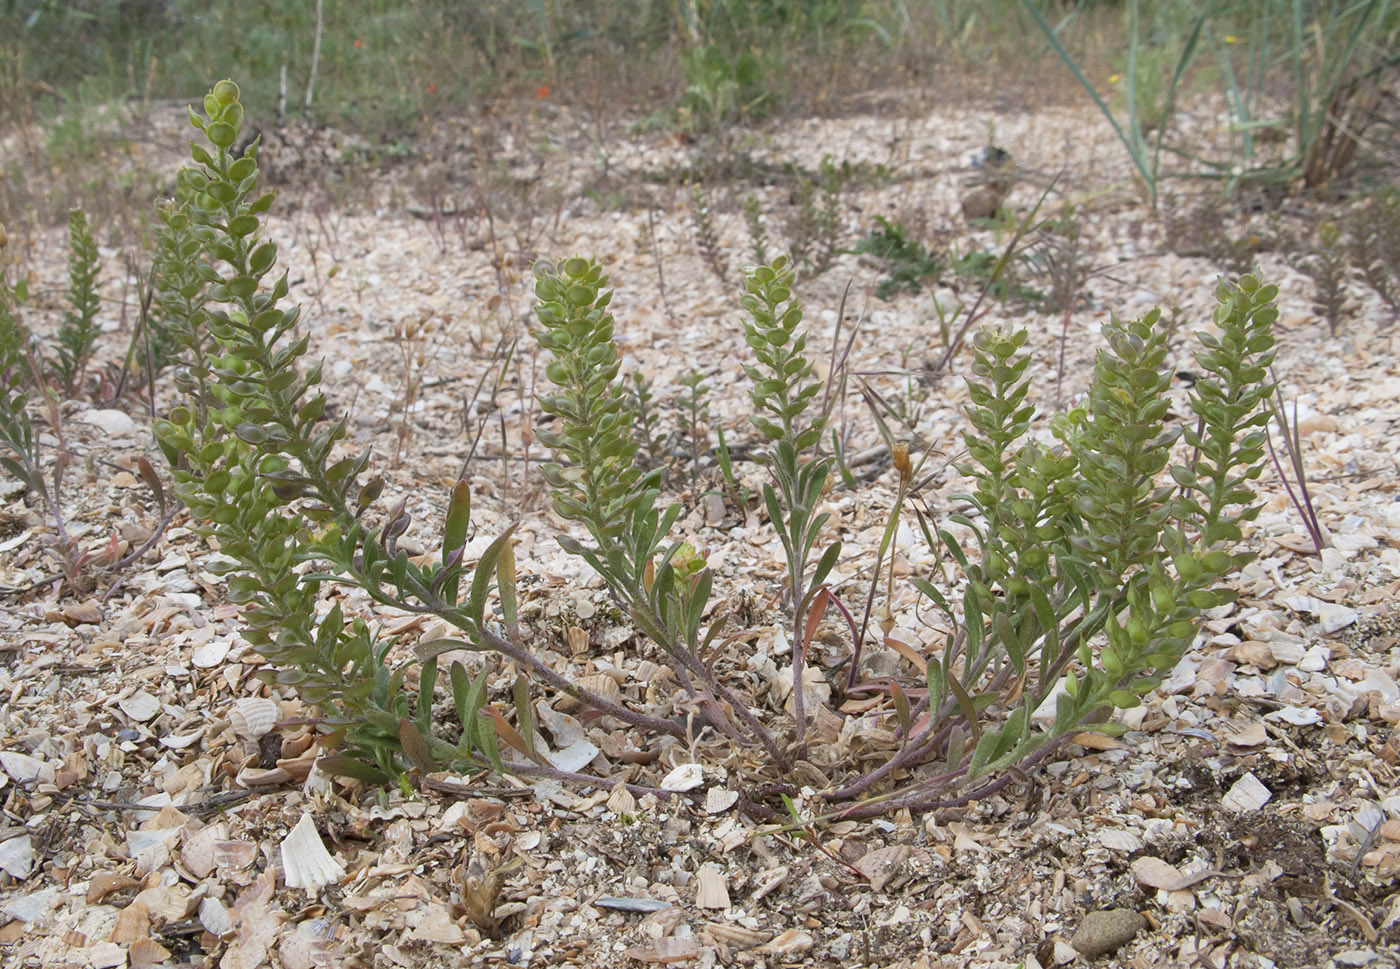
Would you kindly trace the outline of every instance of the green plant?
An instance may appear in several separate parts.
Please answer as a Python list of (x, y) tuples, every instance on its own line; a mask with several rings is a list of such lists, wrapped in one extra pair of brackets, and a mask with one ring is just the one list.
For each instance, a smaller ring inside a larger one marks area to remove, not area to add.
[(1390, 308), (1393, 314), (1400, 313), (1400, 190), (1393, 189), (1373, 197), (1353, 212), (1346, 223), (1346, 248), (1351, 263), (1366, 282)]
[(68, 309), (58, 330), (56, 356), (50, 365), (69, 396), (74, 394), (81, 382), (95, 347), (98, 332), (96, 316), (101, 304), (96, 290), (100, 267), (97, 245), (90, 232), (84, 211), (74, 208), (69, 213), (69, 270)]
[(841, 210), (841, 194), (856, 171), (848, 162), (837, 167), (830, 155), (824, 155), (814, 177), (798, 174), (796, 186), (796, 204), (786, 226), (790, 257), (804, 279), (820, 276), (829, 269), (840, 250)]
[[(1275, 290), (1245, 276), (1236, 287), (1220, 285), (1215, 319), (1220, 336), (1201, 333), (1200, 377), (1191, 404), (1200, 424), (1182, 432), (1195, 457), (1170, 467), (1181, 493), (1159, 482), (1178, 432), (1166, 427), (1166, 336), (1155, 310), (1139, 321), (1107, 323), (1087, 406), (1054, 417), (1058, 447), (1025, 442), (1035, 409), (1027, 401), (1025, 332), (984, 331), (975, 344), (965, 472), (976, 485), (965, 497), (976, 517), (952, 516), (974, 533), (981, 554), (975, 563), (947, 531), (938, 538), (968, 576), (960, 623), (942, 592), (922, 579), (916, 584), (955, 624), (942, 657), (927, 660), (928, 696), (906, 712), (896, 711), (905, 746), (875, 775), (942, 753), (949, 777), (972, 780), (1013, 763), (1035, 763), (1060, 741), (1068, 724), (1088, 721), (1111, 733), (1119, 729), (1105, 720), (1111, 708), (1135, 706), (1173, 666), (1194, 633), (1194, 617), (1232, 597), (1216, 584), (1251, 558), (1229, 551), (1259, 510), (1249, 485), (1261, 472), (1268, 394)], [(923, 808), (943, 798), (915, 791), (880, 805)], [(1031, 731), (1031, 716), (1054, 696), (1053, 720), (1045, 733)], [(999, 724), (986, 723), (978, 712), (991, 704), (1001, 704), (1009, 715)], [(837, 792), (838, 798), (870, 785), (863, 781)], [(921, 512), (920, 523), (932, 543), (931, 527)]]
[[(1178, 432), (1166, 424), (1166, 333), (1157, 316), (1107, 324), (1088, 404), (1053, 419), (1056, 446), (1033, 439), (1025, 333), (986, 332), (975, 341), (967, 440), (971, 516), (953, 516), (975, 534), (980, 555), (970, 555), (915, 503), (922, 531), (962, 569), (959, 593), (920, 577), (915, 587), (946, 612), (955, 632), (916, 683), (862, 678), (859, 635), (852, 643), (849, 690), (891, 699), (871, 717), (893, 718), (896, 737), (871, 764), (838, 762), (816, 796), (848, 817), (962, 801), (1009, 785), (1085, 724), (1113, 732), (1108, 711), (1136, 703), (1179, 658), (1200, 613), (1230, 599), (1217, 585), (1248, 559), (1232, 550), (1258, 509), (1250, 486), (1262, 464), (1275, 291), (1248, 277), (1217, 290), (1216, 335), (1204, 334), (1193, 408), (1200, 424), (1181, 433), (1196, 456), (1169, 467)], [(414, 523), (407, 495), (384, 510), (382, 477), (362, 483), (371, 455), (345, 451), (347, 418), (328, 421), (317, 368), (300, 368), (306, 345), (261, 218), (273, 199), (258, 193), (256, 147), (237, 160), (229, 152), (243, 120), (236, 85), (221, 81), (192, 120), (205, 136), (180, 179), (191, 192), (177, 209), (201, 244), (185, 267), (208, 286), (197, 314), (209, 363), (194, 404), (175, 407), (156, 430), (195, 523), (227, 556), (229, 598), (247, 606), (245, 636), (270, 664), (262, 674), (317, 706), (341, 755), (320, 760), (325, 768), (378, 783), (438, 769), (479, 769), (597, 784), (600, 777), (558, 769), (536, 742), (530, 694), (536, 688), (565, 694), (645, 735), (686, 738), (683, 724), (589, 690), (534, 650), (517, 603), (513, 526), (491, 540), (475, 564), (463, 562), (473, 508), (465, 481), (450, 489), (438, 555), (412, 559), (398, 544)], [(624, 619), (667, 660), (689, 706), (746, 753), (747, 811), (772, 818), (809, 778), (806, 689), (822, 676), (805, 661), (818, 624), (832, 605), (856, 627), (829, 580), (841, 552), (821, 503), (833, 465), (819, 450), (830, 405), (809, 359), (792, 263), (784, 256), (747, 274), (742, 299), (754, 426), (767, 442), (755, 455), (772, 479), (762, 487), (763, 506), (784, 550), (793, 678), (791, 720), (734, 686), (720, 660), (743, 637), (725, 638), (726, 616), (707, 621), (715, 578), (696, 546), (672, 537), (680, 509), (660, 503), (659, 468), (642, 469), (605, 276), (597, 262), (578, 257), (535, 266), (536, 340), (548, 357), (538, 436), (556, 458), (543, 469), (556, 513), (570, 525), (559, 544), (593, 566)], [(316, 608), (327, 582), (358, 588), (377, 604), (442, 619), (454, 632), (405, 654), (362, 618)], [(899, 504), (919, 498), (907, 451), (900, 462)], [(459, 649), (484, 655), (475, 673), (458, 660), (440, 677), (438, 661)], [(1048, 700), (1056, 710), (1047, 730), (1033, 730), (1030, 714)], [(492, 656), (514, 667), (493, 678)], [(674, 794), (637, 783), (633, 791)]]
[(618, 366), (607, 280), (596, 263), (575, 257), (556, 266), (542, 263), (536, 267), (537, 316), (544, 327), (535, 334), (540, 345), (554, 355), (545, 371), (557, 392), (540, 396), (540, 410), (558, 420), (557, 430), (537, 432), (540, 439), (569, 462), (544, 466), (542, 473), (553, 489), (554, 510), (563, 518), (581, 524), (593, 540), (590, 546), (568, 536), (559, 536), (561, 546), (586, 560), (604, 579), (612, 595), (647, 639), (665, 652), (690, 699), (723, 731), (761, 745), (783, 771), (789, 764), (772, 735), (700, 657), (723, 626), (717, 621), (702, 638), (701, 621), (714, 579), (703, 559), (687, 542), (661, 549), (681, 509), (675, 505), (658, 511), (660, 468), (645, 473), (632, 461), (638, 444), (627, 432), (626, 398), (617, 376)]
[(701, 458), (708, 450), (708, 432), (709, 409), (706, 399), (710, 389), (704, 385), (705, 374), (694, 370), (679, 379), (685, 389), (684, 393), (678, 396), (674, 403), (680, 436), (686, 447), (690, 460), (690, 480), (692, 488), (697, 485)]
[(711, 196), (703, 181), (697, 180), (693, 186), (691, 194), (693, 222), (693, 228), (697, 246), (706, 265), (721, 283), (728, 285), (729, 257), (720, 244), (714, 219), (713, 204)]
[(1326, 320), (1330, 336), (1336, 336), (1343, 318), (1347, 295), (1346, 286), (1349, 269), (1338, 226), (1333, 222), (1324, 222), (1316, 228), (1314, 240), (1305, 253), (1294, 264), (1313, 280), (1315, 288), (1313, 310)]
[[(1109, 107), (1034, 0), (1021, 0), (1048, 42), (1107, 119), (1127, 151), (1148, 202), (1156, 208), (1161, 180), (1168, 175), (1186, 174), (1221, 179), (1231, 189), (1245, 179), (1283, 183), (1298, 177), (1310, 188), (1326, 183), (1350, 164), (1377, 100), (1379, 77), (1397, 61), (1393, 45), (1400, 22), (1391, 16), (1389, 0), (1333, 0), (1317, 3), (1291, 0), (1239, 3), (1166, 3), (1155, 6), (1166, 16), (1178, 15), (1180, 23), (1160, 48), (1154, 48), (1142, 27), (1144, 4), (1131, 0), (1124, 3), (1128, 56), (1122, 82), (1125, 116)], [(1194, 164), (1182, 172), (1164, 172), (1162, 164), (1165, 136), (1179, 91), (1203, 44), (1212, 51), (1222, 94), (1232, 121), (1232, 142), (1224, 158), (1195, 156), (1179, 145), (1170, 149)], [(1280, 158), (1260, 158), (1260, 130), (1287, 127), (1293, 135), (1290, 151)], [(1273, 93), (1278, 82), (1289, 86), (1287, 111), (1281, 118), (1269, 117), (1278, 101)], [(1166, 66), (1174, 60), (1164, 96), (1157, 95)]]
[(760, 120), (772, 108), (773, 96), (767, 85), (768, 68), (756, 53), (746, 50), (732, 55), (713, 44), (687, 50), (682, 57), (682, 65), (687, 85), (683, 102), (684, 117), (688, 118), (692, 127), (700, 131), (710, 131), (737, 120)]
[(792, 289), (796, 273), (787, 257), (778, 257), (771, 265), (759, 267), (747, 275), (740, 303), (750, 318), (745, 322), (745, 338), (757, 364), (742, 365), (753, 385), (749, 395), (758, 413), (749, 419), (771, 445), (756, 458), (768, 468), (777, 487), (766, 483), (761, 494), (772, 526), (777, 530), (787, 566), (787, 589), (792, 608), (793, 678), (793, 709), (798, 757), (805, 757), (806, 712), (804, 708), (806, 648), (814, 631), (805, 625), (809, 610), (840, 555), (840, 541), (828, 545), (813, 568), (808, 565), (829, 514), (816, 511), (819, 499), (829, 485), (832, 460), (817, 455), (827, 416), (824, 405), (815, 416), (807, 416), (807, 409), (822, 388), (806, 355), (806, 335), (797, 331), (804, 315)]
[[(18, 308), (27, 298), (27, 286), (23, 280), (11, 283), (0, 273), (0, 442), (10, 454), (0, 458), (0, 462), (13, 476), (39, 495), (52, 510), (53, 506), (41, 465), (42, 457), (29, 412), (29, 388), (36, 383), (32, 370), (33, 353), (29, 335), (18, 318)], [(54, 470), (54, 490), (58, 490), (65, 462), (57, 461)]]
[(948, 267), (956, 277), (981, 287), (992, 297), (1003, 302), (1013, 299), (1030, 304), (1043, 303), (1045, 295), (1021, 280), (1017, 272), (1018, 265), (1027, 261), (1024, 253), (1018, 254), (1014, 259), (1006, 260), (995, 250), (973, 248), (964, 253), (950, 254)]
[(856, 243), (852, 252), (871, 255), (881, 260), (883, 275), (876, 288), (876, 296), (887, 301), (904, 289), (917, 294), (927, 282), (937, 283), (945, 267), (944, 259), (927, 248), (921, 241), (908, 239), (904, 227), (881, 216), (876, 216), (878, 229)]
[[(137, 471), (150, 489), (158, 507), (160, 522), (145, 542), (133, 551), (124, 548), (114, 532), (104, 544), (84, 550), (69, 530), (63, 503), (63, 483), (66, 470), (76, 460), (65, 439), (60, 395), (47, 378), (37, 343), (19, 318), (19, 309), (27, 300), (27, 286), (23, 280), (10, 283), (0, 263), (0, 446), (6, 454), (0, 454), (0, 465), (39, 497), (54, 533), (44, 539), (44, 554), (59, 566), (59, 575), (41, 580), (36, 586), (60, 579), (71, 594), (90, 591), (99, 572), (119, 570), (139, 558), (156, 543), (177, 509), (167, 503), (161, 481), (144, 457), (138, 459)], [(46, 446), (43, 436), (36, 432), (31, 406), (40, 408), (52, 444)], [(69, 295), (80, 299), (91, 295), (89, 288), (76, 286)], [(45, 450), (53, 451), (51, 468), (45, 469)], [(7, 244), (4, 229), (0, 226), (0, 250)]]
[(748, 195), (743, 201), (742, 205), (746, 227), (750, 240), (752, 257), (756, 266), (768, 263), (768, 249), (769, 241), (766, 222), (763, 215), (760, 201), (756, 195)]
[(632, 433), (645, 457), (648, 467), (653, 468), (661, 466), (664, 457), (667, 435), (660, 430), (660, 419), (654, 406), (653, 381), (647, 378), (640, 372), (632, 372), (630, 382), (625, 385), (630, 399), (629, 404), (632, 416)]

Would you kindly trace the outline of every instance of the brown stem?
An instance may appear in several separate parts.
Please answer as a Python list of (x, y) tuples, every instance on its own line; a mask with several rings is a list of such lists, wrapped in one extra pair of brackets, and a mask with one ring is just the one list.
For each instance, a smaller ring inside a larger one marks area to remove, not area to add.
[[(840, 813), (843, 819), (858, 819), (887, 814), (904, 808), (913, 812), (961, 806), (975, 800), (983, 799), (1024, 778), (1027, 772), (1037, 764), (1050, 756), (1070, 735), (1066, 732), (1030, 755), (1019, 765), (989, 783), (970, 792), (948, 799), (940, 799), (940, 795), (930, 792), (919, 794), (917, 789), (901, 798), (859, 805)], [(965, 768), (924, 781), (919, 787), (925, 788), (931, 785), (950, 782), (965, 773)]]
[(656, 717), (630, 710), (582, 687), (558, 673), (528, 652), (489, 630), (481, 629), (480, 638), (489, 648), (506, 656), (520, 665), (528, 668), (547, 684), (571, 697), (596, 709), (600, 712), (642, 729), (686, 739), (686, 732), (683, 726), (666, 719)]

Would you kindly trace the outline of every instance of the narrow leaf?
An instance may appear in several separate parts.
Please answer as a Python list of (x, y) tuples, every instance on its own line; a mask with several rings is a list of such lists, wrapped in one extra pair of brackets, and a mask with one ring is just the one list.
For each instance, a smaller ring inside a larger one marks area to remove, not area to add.
[(426, 741), (416, 725), (408, 719), (401, 719), (398, 726), (398, 735), (403, 751), (413, 765), (425, 774), (438, 769)]
[(908, 743), (910, 730), (911, 714), (909, 700), (897, 681), (891, 680), (890, 687), (892, 700), (895, 710), (897, 720), (900, 726), (904, 742)]
[(525, 743), (527, 756), (532, 760), (538, 760), (535, 748), (532, 709), (530, 703), (528, 678), (522, 673), (517, 676), (513, 686), (513, 695), (520, 732)]

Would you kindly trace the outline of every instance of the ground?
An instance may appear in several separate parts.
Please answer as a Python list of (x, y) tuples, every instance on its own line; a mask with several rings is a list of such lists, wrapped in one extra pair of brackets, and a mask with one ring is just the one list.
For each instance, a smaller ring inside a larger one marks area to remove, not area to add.
[[(1395, 491), (1400, 372), (1389, 311), (1359, 286), (1335, 335), (1312, 309), (1312, 284), (1282, 251), (1260, 252), (1261, 275), (1281, 288), (1277, 376), (1296, 411), (1315, 506), (1331, 542), (1317, 555), (1272, 468), (1261, 481), (1265, 507), (1246, 540), (1258, 557), (1167, 682), (1128, 718), (1124, 737), (1082, 733), (1050, 763), (992, 797), (928, 814), (820, 824), (815, 845), (729, 807), (669, 804), (611, 789), (533, 787), (516, 778), (442, 778), (378, 794), (313, 773), (315, 731), (295, 694), (263, 687), (205, 543), (179, 516), (144, 560), (88, 589), (55, 587), (40, 545), (51, 529), (33, 497), (10, 485), (0, 526), (0, 643), (0, 949), (11, 966), (223, 965), (692, 965), (1045, 966), (1080, 960), (1090, 914), (1128, 909), (1128, 938), (1098, 965), (1395, 966), (1400, 959), (1400, 820), (1396, 594), (1400, 589), (1400, 510)], [(325, 133), (267, 133), (268, 179), (285, 187), (270, 222), (337, 413), (351, 412), (351, 441), (374, 448), (388, 503), (404, 496), (416, 523), (402, 544), (414, 555), (432, 546), (448, 491), (467, 461), (480, 537), (515, 521), (524, 618), (551, 660), (580, 674), (607, 673), (636, 701), (661, 672), (584, 567), (561, 552), (527, 428), (542, 362), (528, 335), (532, 261), (585, 253), (610, 272), (624, 362), (653, 379), (657, 401), (672, 399), (692, 366), (706, 374), (712, 425), (749, 441), (737, 267), (751, 260), (738, 201), (752, 192), (771, 213), (791, 210), (790, 162), (814, 172), (825, 154), (875, 174), (846, 187), (838, 229), (845, 246), (871, 231), (877, 214), (968, 248), (1005, 244), (993, 229), (964, 225), (958, 201), (990, 129), (1021, 176), (1008, 206), (1024, 213), (1058, 173), (1048, 205), (1081, 204), (1085, 259), (1101, 269), (1067, 315), (997, 302), (986, 320), (1030, 329), (1040, 400), (1072, 402), (1085, 391), (1102, 321), (1170, 306), (1186, 333), (1208, 322), (1218, 265), (1166, 250), (1163, 221), (1135, 196), (1124, 156), (1100, 116), (1076, 109), (918, 108), (889, 91), (849, 118), (777, 122), (732, 136), (720, 157), (745, 160), (710, 181), (722, 282), (695, 243), (692, 191), (678, 180), (698, 148), (671, 134), (533, 104), (534, 122), (445, 125), (412, 164), (379, 172), (354, 141)], [(956, 453), (967, 394), (961, 379), (919, 380), (942, 349), (936, 311), (976, 295), (968, 286), (875, 297), (879, 260), (842, 253), (827, 272), (798, 286), (816, 347), (825, 355), (843, 295), (854, 370), (916, 415), (916, 444)], [(70, 531), (92, 546), (141, 543), (157, 516), (134, 461), (157, 457), (142, 394), (66, 408), (69, 443), (82, 457), (63, 486)], [(739, 645), (781, 659), (777, 542), (765, 520), (704, 496), (719, 480), (708, 457), (698, 483), (678, 482), (682, 533), (709, 552), (725, 597), (745, 610), (755, 633)], [(895, 481), (858, 394), (837, 411), (860, 485), (828, 494), (829, 530), (847, 543), (833, 586), (863, 590)], [(11, 233), (41, 320), (66, 285), (60, 232)], [(652, 784), (669, 768), (698, 758), (708, 786), (726, 788), (725, 750), (712, 736), (628, 773)], [(179, 113), (154, 113), (146, 143), (172, 147), (144, 161), (167, 175), (179, 162)], [(407, 645), (437, 635), (431, 621), (380, 611), (377, 617)], [(917, 643), (932, 636), (910, 593), (895, 609), (898, 634)], [(910, 533), (901, 537), (900, 575), (930, 573), (937, 561)], [(104, 245), (109, 305), (131, 305), (115, 247)], [(946, 515), (960, 478), (949, 468), (926, 489), (933, 514)], [(580, 728), (609, 751), (606, 725), (560, 719), (549, 740)], [(289, 886), (318, 860), (330, 875), (319, 891)], [(1312, 199), (1291, 199), (1284, 211), (1303, 224), (1316, 217)], [(473, 909), (470, 885), (496, 879), (499, 894)], [(522, 338), (496, 391), (503, 336)], [(127, 331), (108, 335), (104, 360), (121, 360)], [(1204, 106), (1183, 121), (1209, 134), (1214, 118)], [(869, 662), (891, 674), (905, 661), (888, 650)], [(1189, 340), (1180, 340), (1172, 366), (1190, 372)], [(740, 477), (756, 485), (762, 470), (743, 462)]]

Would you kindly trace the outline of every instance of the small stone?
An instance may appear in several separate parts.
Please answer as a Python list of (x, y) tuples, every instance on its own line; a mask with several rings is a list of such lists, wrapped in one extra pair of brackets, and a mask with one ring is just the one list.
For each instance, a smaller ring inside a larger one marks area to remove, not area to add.
[(1112, 909), (1087, 913), (1069, 942), (1085, 958), (1094, 958), (1112, 952), (1129, 941), (1146, 926), (1146, 920), (1138, 913), (1129, 909)]

